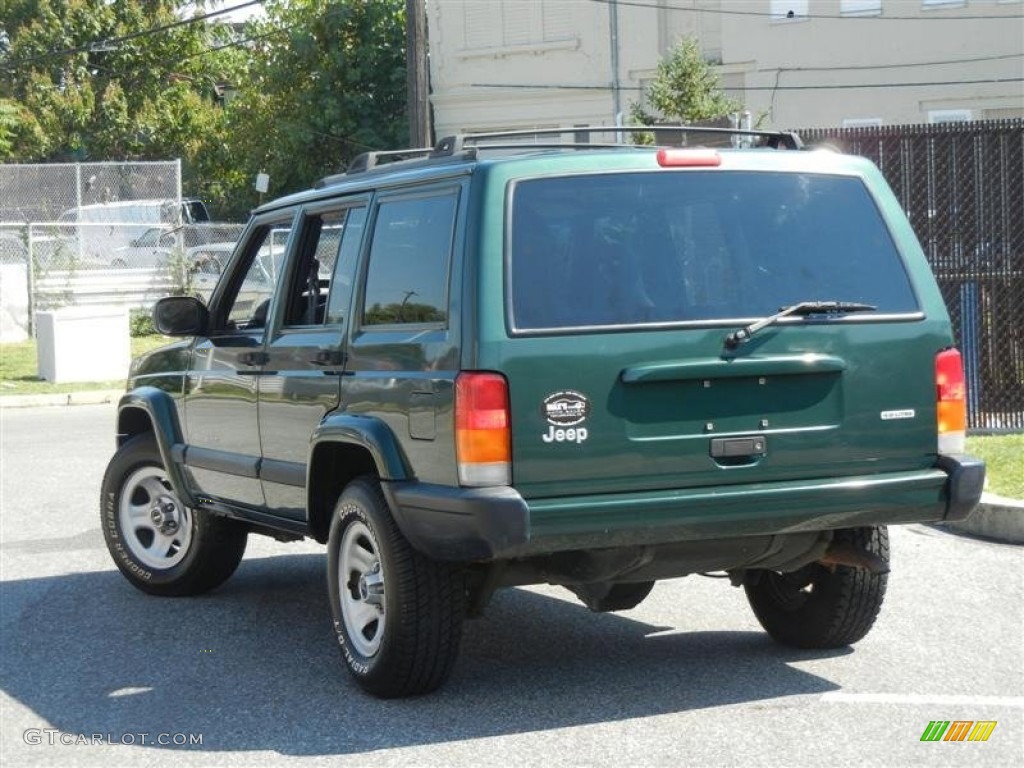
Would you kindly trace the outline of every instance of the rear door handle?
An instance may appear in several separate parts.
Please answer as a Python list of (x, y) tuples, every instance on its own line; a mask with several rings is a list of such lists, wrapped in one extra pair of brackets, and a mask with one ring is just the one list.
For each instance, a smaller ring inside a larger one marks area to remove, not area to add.
[(326, 366), (339, 366), (344, 364), (346, 360), (346, 355), (340, 350), (319, 350), (315, 356), (310, 362), (315, 365)]
[(238, 360), (241, 365), (250, 366), (257, 366), (266, 364), (269, 360), (269, 356), (266, 352), (259, 351), (258, 351), (244, 353), (238, 356)]

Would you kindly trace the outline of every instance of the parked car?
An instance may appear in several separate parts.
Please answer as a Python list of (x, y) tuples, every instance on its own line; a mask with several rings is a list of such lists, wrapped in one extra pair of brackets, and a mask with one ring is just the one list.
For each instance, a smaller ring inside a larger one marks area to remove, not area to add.
[[(215, 588), (233, 573), (253, 532), (283, 540), (310, 537), (324, 544), (331, 617), (345, 667), (366, 691), (385, 698), (423, 693), (438, 687), (454, 668), (464, 618), (479, 615), (498, 588), (537, 583), (564, 585), (594, 612), (636, 607), (660, 579), (717, 572), (744, 591), (760, 623), (776, 641), (808, 649), (854, 644), (870, 631), (882, 605), (889, 567), (887, 525), (964, 519), (980, 499), (985, 465), (965, 453), (965, 384), (945, 305), (908, 220), (876, 167), (860, 157), (805, 151), (792, 133), (740, 132), (761, 146), (743, 149), (560, 145), (561, 135), (531, 131), (532, 145), (505, 134), (450, 137), (433, 149), (363, 155), (347, 173), (257, 209), (208, 299), (163, 298), (153, 311), (157, 328), (181, 341), (135, 360), (117, 418), (117, 450), (102, 480), (101, 526), (113, 561), (133, 586), (154, 595), (193, 595)], [(286, 233), (280, 261), (273, 233)]]
[(127, 244), (114, 250), (111, 265), (116, 268), (163, 268), (171, 264), (173, 254), (177, 251), (185, 254), (187, 263), (194, 264), (215, 254), (219, 257), (230, 253), (242, 229), (241, 225), (230, 223), (206, 223), (170, 228), (153, 226)]
[[(163, 257), (154, 244), (132, 245), (142, 239), (160, 239), (163, 235), (153, 234), (153, 228), (171, 230), (189, 225), (198, 225), (209, 221), (209, 214), (203, 202), (198, 200), (147, 199), (88, 204), (66, 210), (59, 218), (69, 248), (78, 259), (121, 267), (132, 266), (159, 266)], [(132, 263), (128, 257), (133, 257), (149, 263)], [(139, 249), (141, 253), (132, 253), (133, 248)]]

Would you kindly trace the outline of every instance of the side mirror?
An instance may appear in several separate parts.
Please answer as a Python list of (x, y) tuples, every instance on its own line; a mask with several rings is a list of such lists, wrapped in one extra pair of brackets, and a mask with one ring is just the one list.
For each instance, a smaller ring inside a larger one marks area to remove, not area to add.
[(196, 298), (189, 296), (174, 296), (161, 299), (155, 304), (153, 311), (154, 324), (159, 333), (170, 336), (190, 336), (203, 335), (207, 330), (209, 323), (209, 312), (206, 306)]

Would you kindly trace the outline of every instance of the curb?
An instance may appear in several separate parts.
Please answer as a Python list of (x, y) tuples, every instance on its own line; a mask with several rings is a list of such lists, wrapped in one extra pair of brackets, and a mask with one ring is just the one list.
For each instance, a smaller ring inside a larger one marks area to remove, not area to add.
[(52, 394), (0, 395), (0, 409), (29, 407), (52, 406), (87, 405), (115, 403), (124, 394), (124, 390), (115, 389), (111, 390), (97, 390)]
[(1024, 501), (1001, 497), (993, 494), (984, 493), (978, 506), (965, 520), (945, 523), (947, 527), (957, 532), (1010, 544), (1024, 544)]

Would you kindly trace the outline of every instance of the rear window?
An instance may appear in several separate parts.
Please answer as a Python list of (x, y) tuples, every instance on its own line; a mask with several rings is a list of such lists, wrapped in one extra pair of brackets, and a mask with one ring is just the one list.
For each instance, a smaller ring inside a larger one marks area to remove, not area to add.
[(861, 180), (849, 177), (789, 173), (697, 171), (677, 173), (625, 173), (521, 180), (513, 188), (508, 246), (513, 328), (525, 330), (716, 320), (761, 317), (800, 301), (833, 300), (862, 302), (877, 306), (879, 313), (908, 313), (919, 309), (904, 266), (879, 212)]

